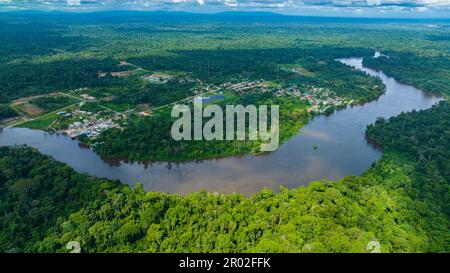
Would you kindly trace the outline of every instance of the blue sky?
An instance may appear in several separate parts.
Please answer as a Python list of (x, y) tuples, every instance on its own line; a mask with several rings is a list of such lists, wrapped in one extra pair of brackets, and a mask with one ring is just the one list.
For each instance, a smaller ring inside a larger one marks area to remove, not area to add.
[(288, 14), (305, 15), (332, 16), (382, 17), (433, 17), (450, 18), (450, 0), (0, 0), (0, 10), (34, 9), (39, 10), (89, 11), (98, 10), (163, 10), (176, 11), (199, 12), (207, 13), (210, 12), (233, 11), (269, 11)]

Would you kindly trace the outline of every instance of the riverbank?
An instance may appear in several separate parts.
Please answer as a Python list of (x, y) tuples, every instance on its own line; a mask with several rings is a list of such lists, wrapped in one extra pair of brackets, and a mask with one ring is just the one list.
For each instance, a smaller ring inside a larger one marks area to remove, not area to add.
[[(277, 194), (267, 188), (245, 198), (243, 194), (223, 194), (203, 191), (190, 193), (185, 196), (155, 192), (145, 192), (141, 183), (131, 188), (116, 181), (110, 181), (75, 172), (66, 166), (29, 148), (14, 148), (0, 147), (0, 177), (4, 177), (0, 195), (5, 213), (0, 216), (0, 252), (65, 252), (67, 243), (77, 239), (84, 252), (285, 252), (367, 252), (369, 244), (375, 242), (380, 246), (380, 252), (449, 252), (448, 246), (444, 244), (448, 233), (449, 218), (445, 208), (449, 201), (448, 166), (450, 134), (442, 135), (442, 129), (449, 126), (450, 103), (442, 102), (437, 106), (419, 112), (405, 113), (371, 127), (370, 132), (386, 149), (386, 153), (361, 176), (347, 177), (338, 181), (321, 181), (293, 189), (281, 188)], [(31, 211), (28, 200), (34, 200)]]
[(125, 161), (107, 162), (90, 150), (80, 147), (80, 143), (64, 136), (47, 134), (43, 132), (23, 129), (5, 129), (0, 135), (0, 145), (27, 144), (73, 167), (76, 171), (88, 173), (95, 176), (116, 179), (131, 185), (141, 181), (145, 190), (178, 193), (185, 194), (203, 189), (213, 192), (231, 193), (238, 192), (250, 195), (266, 187), (278, 190), (281, 185), (291, 188), (309, 184), (309, 182), (324, 179), (337, 180), (348, 175), (360, 175), (381, 157), (381, 151), (366, 141), (365, 131), (367, 126), (374, 123), (378, 117), (390, 118), (404, 112), (429, 108), (442, 98), (426, 95), (418, 89), (411, 86), (401, 84), (382, 73), (363, 67), (361, 58), (345, 59), (348, 64), (382, 79), (386, 86), (386, 92), (375, 101), (358, 106), (349, 107), (335, 112), (329, 116), (317, 116), (301, 129), (300, 133), (289, 140), (275, 152), (259, 156), (247, 155), (216, 160), (206, 160), (199, 162), (169, 163), (141, 163)]

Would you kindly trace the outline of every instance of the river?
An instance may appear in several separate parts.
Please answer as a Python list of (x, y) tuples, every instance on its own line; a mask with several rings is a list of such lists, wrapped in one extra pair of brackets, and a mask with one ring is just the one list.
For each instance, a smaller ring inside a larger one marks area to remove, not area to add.
[(376, 100), (362, 105), (350, 107), (337, 111), (329, 116), (317, 116), (300, 130), (299, 134), (291, 139), (274, 152), (260, 156), (250, 155), (198, 162), (190, 162), (178, 164), (164, 163), (134, 163), (121, 161), (114, 163), (103, 160), (96, 154), (65, 135), (51, 134), (41, 131), (19, 128), (4, 129), (0, 131), (0, 145), (26, 144), (71, 166), (77, 171), (111, 179), (116, 179), (131, 185), (140, 181), (147, 191), (158, 191), (184, 194), (202, 189), (226, 193), (237, 192), (249, 195), (267, 187), (277, 190), (282, 185), (290, 188), (306, 185), (311, 181), (326, 179), (336, 180), (348, 175), (359, 175), (369, 168), (373, 162), (380, 158), (382, 152), (365, 139), (365, 128), (379, 117), (388, 118), (408, 111), (426, 109), (441, 100), (439, 96), (427, 94), (412, 86), (399, 83), (394, 78), (386, 76), (383, 72), (379, 72), (363, 67), (361, 58), (338, 59), (338, 61), (380, 78), (386, 86), (386, 92)]

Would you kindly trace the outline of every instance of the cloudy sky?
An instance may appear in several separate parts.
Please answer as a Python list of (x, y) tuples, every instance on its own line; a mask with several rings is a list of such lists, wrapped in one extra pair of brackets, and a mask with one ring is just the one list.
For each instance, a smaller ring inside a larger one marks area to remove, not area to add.
[(160, 10), (206, 12), (235, 11), (270, 11), (282, 13), (304, 15), (346, 16), (381, 17), (437, 17), (450, 18), (450, 0), (0, 0), (0, 10), (27, 9), (56, 10), (86, 11), (95, 10)]

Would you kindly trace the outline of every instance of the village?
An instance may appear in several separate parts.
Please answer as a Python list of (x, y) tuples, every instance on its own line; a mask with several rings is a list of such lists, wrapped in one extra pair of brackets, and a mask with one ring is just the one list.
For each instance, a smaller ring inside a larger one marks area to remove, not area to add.
[(277, 89), (276, 96), (291, 95), (300, 99), (308, 102), (311, 106), (309, 112), (317, 114), (321, 114), (328, 113), (332, 110), (342, 108), (352, 103), (352, 101), (348, 101), (338, 96), (330, 90), (325, 88), (321, 88), (310, 86), (302, 90), (296, 86), (291, 86), (287, 88)]
[(235, 83), (228, 82), (221, 85), (220, 87), (231, 91), (239, 94), (243, 94), (247, 92), (269, 92), (270, 90), (267, 83), (262, 79), (254, 81), (246, 81)]
[(98, 114), (94, 114), (90, 112), (80, 110), (76, 110), (71, 113), (66, 114), (62, 112), (61, 115), (72, 118), (74, 117), (76, 118), (71, 120), (79, 120), (72, 123), (66, 128), (59, 131), (67, 135), (72, 138), (76, 138), (82, 136), (90, 138), (94, 138), (101, 134), (105, 130), (114, 128), (121, 129), (120, 123), (127, 118), (126, 115), (121, 114), (117, 114), (102, 116)]
[(308, 110), (312, 113), (319, 114), (328, 113), (334, 109), (342, 108), (354, 102), (352, 101), (346, 100), (338, 96), (332, 91), (328, 89), (319, 87), (309, 86), (303, 87), (301, 88), (295, 85), (292, 85), (288, 87), (270, 87), (270, 84), (262, 79), (254, 81), (245, 81), (237, 83), (226, 83), (221, 85), (220, 87), (241, 95), (245, 93), (254, 93), (275, 92), (275, 96), (284, 96), (288, 95), (301, 99), (299, 100), (307, 101), (312, 107)]
[[(52, 94), (66, 96), (79, 102), (71, 107), (55, 112), (54, 117), (49, 114), (44, 115), (50, 119), (49, 115), (54, 118), (46, 128), (66, 134), (72, 138), (85, 137), (93, 140), (100, 135), (103, 131), (115, 128), (120, 129), (126, 125), (126, 121), (132, 114), (142, 118), (150, 116), (158, 109), (172, 105), (178, 102), (190, 100), (205, 103), (211, 103), (225, 99), (225, 92), (241, 96), (248, 93), (262, 93), (273, 92), (277, 96), (293, 96), (310, 104), (309, 112), (315, 114), (328, 113), (335, 109), (344, 107), (352, 103), (341, 98), (329, 89), (311, 86), (299, 86), (294, 84), (286, 86), (261, 79), (255, 80), (242, 80), (233, 79), (220, 85), (213, 85), (191, 77), (185, 73), (157, 71), (149, 71), (126, 61), (120, 61), (117, 67), (130, 67), (130, 70), (114, 72), (109, 73), (113, 77), (128, 77), (139, 72), (138, 77), (145, 84), (161, 85), (168, 84), (173, 81), (182, 82), (190, 82), (195, 84), (190, 91), (196, 95), (153, 108), (149, 103), (128, 106), (126, 110), (113, 108), (109, 102), (115, 98), (114, 93), (97, 97), (95, 90), (84, 87)], [(36, 121), (41, 117), (37, 115), (24, 120), (28, 121)], [(98, 71), (98, 77), (102, 78), (108, 76), (106, 72)], [(96, 111), (89, 109), (94, 104)]]

